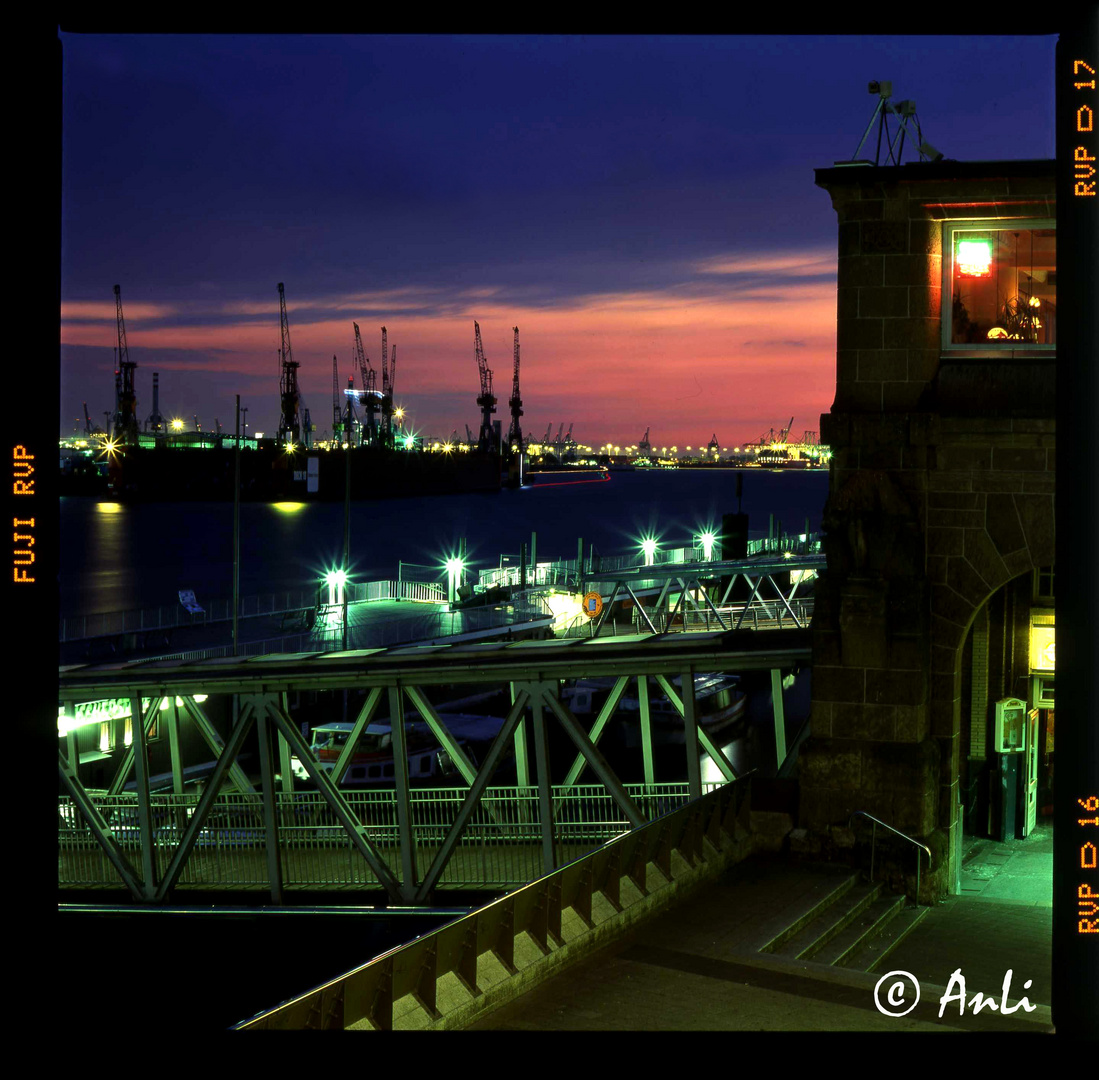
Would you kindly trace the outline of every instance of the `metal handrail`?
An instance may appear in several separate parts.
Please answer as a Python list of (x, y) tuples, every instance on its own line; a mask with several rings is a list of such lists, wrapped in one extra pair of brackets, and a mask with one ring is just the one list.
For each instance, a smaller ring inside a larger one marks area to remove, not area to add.
[[(929, 848), (870, 814), (863, 811), (855, 811), (849, 819), (848, 828), (856, 815), (867, 818), (873, 822), (871, 856), (870, 880), (873, 881), (874, 873), (874, 863), (876, 839), (876, 828), (878, 824), (927, 853), (929, 861), (929, 871), (932, 867), (932, 855)], [(920, 858), (917, 852), (916, 896), (914, 901), (919, 905), (920, 865)]]

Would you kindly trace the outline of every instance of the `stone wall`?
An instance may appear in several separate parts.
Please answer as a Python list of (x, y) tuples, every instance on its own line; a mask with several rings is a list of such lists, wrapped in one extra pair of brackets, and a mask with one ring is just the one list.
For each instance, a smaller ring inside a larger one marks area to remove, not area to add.
[(814, 622), (812, 737), (801, 753), (801, 825), (822, 834), (860, 809), (948, 854), (926, 882), (929, 896), (948, 887), (960, 821), (958, 787), (963, 753), (961, 649), (976, 612), (1004, 583), (1054, 561), (1055, 433), (1051, 356), (952, 356), (942, 350), (942, 225), (948, 218), (1053, 218), (1053, 162), (975, 166), (950, 163), (883, 168), (821, 170), (817, 181), (830, 192), (839, 221), (837, 388), (832, 410), (821, 417), (821, 440), (834, 450), (825, 525), (828, 568), (819, 583)]

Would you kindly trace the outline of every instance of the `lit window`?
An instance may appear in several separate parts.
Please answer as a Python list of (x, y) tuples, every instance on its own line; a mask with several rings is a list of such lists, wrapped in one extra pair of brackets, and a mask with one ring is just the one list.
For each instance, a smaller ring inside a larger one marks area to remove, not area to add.
[(984, 221), (976, 222), (948, 222), (944, 227), (944, 295), (949, 294), (949, 304), (943, 303), (944, 348), (949, 349), (975, 349), (1001, 351), (1008, 349), (1052, 349), (1056, 342), (1056, 234), (1054, 221), (1021, 221), (1016, 224)]

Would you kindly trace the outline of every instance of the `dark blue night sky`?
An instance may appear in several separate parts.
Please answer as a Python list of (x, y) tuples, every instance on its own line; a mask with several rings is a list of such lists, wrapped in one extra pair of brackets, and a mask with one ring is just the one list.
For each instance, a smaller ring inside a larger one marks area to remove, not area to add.
[(473, 320), (478, 319), (499, 398), (511, 392), (512, 326), (520, 326), (525, 420), (536, 435), (563, 420), (583, 443), (633, 442), (651, 425), (653, 444), (745, 441), (796, 416), (794, 430), (816, 429), (834, 391), (836, 218), (812, 171), (851, 157), (875, 106), (867, 82), (891, 79), (895, 99), (914, 98), (925, 138), (949, 158), (972, 160), (1053, 158), (1053, 37), (522, 37), (103, 36), (62, 33), (63, 106), (61, 434), (83, 427), (82, 401), (95, 418), (113, 406), (114, 284), (120, 283), (142, 419), (151, 409), (151, 372), (159, 372), (162, 413), (230, 426), (235, 393), (250, 407), (250, 428), (273, 428), (278, 418), (278, 282), (284, 282), (300, 385), (320, 434), (331, 420), (332, 355), (344, 381), (351, 372), (353, 319), (377, 368), (382, 324), (400, 353), (395, 395), (420, 431), (443, 436), (477, 420)]

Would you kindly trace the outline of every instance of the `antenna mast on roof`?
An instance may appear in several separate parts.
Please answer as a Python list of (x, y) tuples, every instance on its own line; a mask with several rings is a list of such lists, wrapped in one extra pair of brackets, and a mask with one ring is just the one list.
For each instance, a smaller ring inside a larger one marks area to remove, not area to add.
[[(915, 142), (920, 158), (929, 161), (941, 161), (943, 154), (923, 140), (914, 100), (904, 100), (894, 103), (889, 100), (892, 95), (892, 82), (873, 81), (868, 84), (868, 92), (879, 97), (874, 113), (851, 160), (836, 161), (835, 166), (872, 165), (881, 165), (883, 132), (886, 139), (887, 160), (883, 164), (901, 165), (905, 133), (909, 134)], [(859, 156), (876, 120), (878, 121), (878, 136), (875, 157), (873, 162)], [(890, 138), (887, 118), (890, 114), (899, 117), (899, 126), (895, 134)]]

